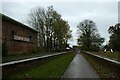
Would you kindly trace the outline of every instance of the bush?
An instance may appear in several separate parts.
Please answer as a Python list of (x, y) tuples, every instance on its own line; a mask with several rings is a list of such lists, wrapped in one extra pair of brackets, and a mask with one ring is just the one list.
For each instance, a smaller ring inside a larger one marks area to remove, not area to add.
[(39, 52), (37, 53), (41, 52), (45, 52), (45, 51), (44, 47), (37, 47), (36, 52)]

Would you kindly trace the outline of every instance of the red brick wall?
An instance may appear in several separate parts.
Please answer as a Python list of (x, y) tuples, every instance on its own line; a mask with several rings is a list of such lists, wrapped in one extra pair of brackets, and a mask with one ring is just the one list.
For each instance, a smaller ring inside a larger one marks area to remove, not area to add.
[[(20, 53), (29, 52), (35, 50), (37, 46), (37, 33), (29, 29), (23, 27), (27, 27), (26, 26), (22, 26), (21, 28), (21, 26), (14, 23), (10, 21), (3, 19), (2, 22), (2, 41), (4, 42), (6, 38), (6, 40), (7, 44), (9, 53), (15, 53), (22, 52)], [(15, 35), (28, 38), (31, 36), (33, 37), (30, 38), (30, 42), (20, 41), (14, 40), (13, 37), (14, 39), (13, 34), (14, 36), (13, 32), (15, 32)]]

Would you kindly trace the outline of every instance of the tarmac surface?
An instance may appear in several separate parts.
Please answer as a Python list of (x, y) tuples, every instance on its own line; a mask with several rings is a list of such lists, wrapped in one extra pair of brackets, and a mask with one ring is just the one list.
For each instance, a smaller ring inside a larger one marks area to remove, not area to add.
[(99, 78), (99, 77), (96, 73), (92, 67), (84, 58), (81, 54), (76, 54), (76, 55), (71, 63), (68, 68), (63, 75), (62, 78)]

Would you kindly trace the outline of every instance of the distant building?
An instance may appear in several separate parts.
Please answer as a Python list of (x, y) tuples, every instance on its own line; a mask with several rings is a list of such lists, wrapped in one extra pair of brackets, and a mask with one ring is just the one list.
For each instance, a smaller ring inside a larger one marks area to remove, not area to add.
[(8, 48), (8, 52), (9, 54), (12, 53), (21, 53), (30, 52), (36, 50), (37, 46), (37, 31), (36, 31), (33, 29), (13, 19), (5, 15), (1, 14), (0, 15), (2, 15), (2, 43), (6, 43), (6, 44)]
[(79, 46), (74, 45), (73, 48), (74, 51), (78, 51), (79, 47)]

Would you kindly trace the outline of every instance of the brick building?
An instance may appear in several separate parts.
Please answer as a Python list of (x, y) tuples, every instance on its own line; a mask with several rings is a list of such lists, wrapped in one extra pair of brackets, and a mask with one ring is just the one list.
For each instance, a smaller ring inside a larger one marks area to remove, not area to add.
[(37, 46), (37, 31), (36, 31), (33, 29), (13, 19), (5, 15), (1, 14), (2, 16), (2, 43), (6, 43), (8, 52), (9, 54), (14, 53), (23, 53), (30, 52), (36, 50)]

